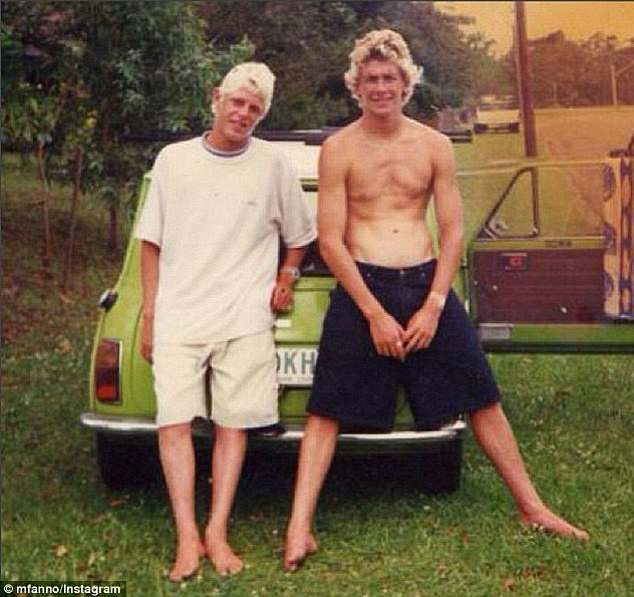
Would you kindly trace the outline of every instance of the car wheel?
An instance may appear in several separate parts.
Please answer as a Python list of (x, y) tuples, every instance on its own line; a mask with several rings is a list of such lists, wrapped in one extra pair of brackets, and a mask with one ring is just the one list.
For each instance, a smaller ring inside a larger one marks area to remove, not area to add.
[(98, 433), (96, 437), (97, 460), (102, 480), (107, 487), (116, 490), (131, 489), (152, 486), (160, 477), (160, 469), (156, 444), (137, 444), (130, 442), (117, 441), (105, 434)]
[(456, 491), (460, 485), (462, 465), (462, 439), (457, 439), (446, 444), (438, 451), (428, 453), (424, 454), (421, 460), (420, 473), (420, 489), (425, 493), (430, 495), (451, 493)]

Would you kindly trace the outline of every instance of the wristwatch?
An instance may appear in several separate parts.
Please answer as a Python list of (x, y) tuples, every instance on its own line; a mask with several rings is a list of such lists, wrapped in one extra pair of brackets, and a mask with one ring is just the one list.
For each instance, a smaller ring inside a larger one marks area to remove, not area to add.
[(279, 271), (280, 274), (288, 274), (295, 280), (297, 280), (302, 276), (298, 267), (290, 266), (283, 266)]

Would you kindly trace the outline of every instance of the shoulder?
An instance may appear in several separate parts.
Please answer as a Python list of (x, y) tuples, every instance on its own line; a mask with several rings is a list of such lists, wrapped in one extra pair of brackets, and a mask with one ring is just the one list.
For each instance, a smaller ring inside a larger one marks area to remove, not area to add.
[(329, 136), (322, 144), (320, 160), (330, 160), (331, 155), (339, 164), (343, 164), (345, 160), (356, 153), (359, 143), (359, 127), (357, 120)]
[(449, 172), (455, 167), (455, 157), (452, 143), (449, 137), (433, 128), (408, 118), (407, 121), (408, 131), (415, 139), (414, 143), (428, 156), (433, 167), (438, 171), (445, 171)]
[(251, 143), (251, 150), (258, 153), (262, 155), (271, 156), (275, 156), (281, 153), (280, 147), (279, 149), (274, 142), (265, 140), (258, 137), (252, 136), (249, 142)]
[(160, 152), (168, 155), (178, 155), (196, 150), (202, 149), (202, 143), (200, 135), (187, 140), (169, 144), (164, 147)]
[(194, 138), (184, 141), (169, 144), (162, 148), (157, 156), (156, 165), (178, 163), (182, 160), (190, 159), (195, 154), (204, 151), (200, 137), (194, 137)]
[(452, 150), (451, 140), (445, 135), (437, 130), (422, 123), (409, 118), (407, 117), (406, 122), (409, 134), (415, 136), (418, 141), (424, 143), (433, 149), (446, 151), (448, 149)]
[(261, 139), (256, 137), (252, 137), (250, 142), (252, 146), (250, 150), (257, 159), (265, 161), (275, 167), (285, 170), (293, 170), (293, 165), (292, 160), (286, 151), (278, 144), (274, 142)]
[(283, 161), (287, 159), (287, 155), (279, 145), (273, 141), (269, 141), (256, 137), (252, 137), (250, 141), (251, 145), (252, 145), (251, 150), (260, 156), (279, 161)]
[(346, 126), (343, 127), (336, 132), (326, 138), (322, 144), (322, 147), (327, 148), (332, 148), (332, 147), (340, 149), (353, 144), (358, 136), (359, 125), (357, 120)]

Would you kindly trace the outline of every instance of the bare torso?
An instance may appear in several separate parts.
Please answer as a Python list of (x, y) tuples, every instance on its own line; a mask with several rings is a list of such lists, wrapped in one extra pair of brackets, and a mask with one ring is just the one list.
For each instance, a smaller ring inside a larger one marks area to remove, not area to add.
[[(409, 352), (427, 347), (433, 336), (463, 253), (463, 213), (455, 172), (455, 160), (450, 140), (446, 136), (405, 116), (402, 111), (402, 101), (406, 98), (405, 77), (400, 76), (398, 66), (389, 61), (369, 60), (363, 65), (356, 92), (362, 112), (361, 117), (325, 141), (320, 152), (319, 171), (318, 225), (321, 254), (334, 275), (353, 300), (368, 322), (375, 347), (380, 355), (402, 358)], [(398, 323), (373, 294), (355, 264), (355, 260), (399, 269), (427, 261), (434, 256), (432, 238), (425, 222), (425, 214), (433, 194), (440, 250), (429, 294), (405, 327)]]
[(342, 131), (342, 157), (346, 164), (346, 192), (347, 214), (344, 242), (354, 260), (392, 267), (402, 267), (420, 263), (433, 257), (432, 239), (425, 222), (425, 213), (430, 199), (433, 176), (433, 146), (438, 133), (409, 119), (404, 119), (398, 133), (389, 138), (368, 134), (360, 125), (358, 121)]

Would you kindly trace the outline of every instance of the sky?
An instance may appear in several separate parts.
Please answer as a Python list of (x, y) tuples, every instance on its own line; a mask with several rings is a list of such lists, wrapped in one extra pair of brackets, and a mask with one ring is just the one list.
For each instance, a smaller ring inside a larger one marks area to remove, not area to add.
[[(586, 39), (598, 31), (616, 35), (621, 43), (634, 36), (634, 2), (624, 1), (525, 1), (525, 7), (527, 34), (529, 38), (542, 37), (559, 29), (563, 31), (566, 37), (573, 40)], [(435, 2), (435, 7), (451, 14), (460, 14), (477, 18), (475, 24), (465, 27), (465, 31), (482, 31), (486, 37), (496, 41), (493, 51), (496, 55), (506, 54), (512, 43), (512, 34), (514, 19), (514, 1), (469, 2), (457, 1), (455, 2)]]

